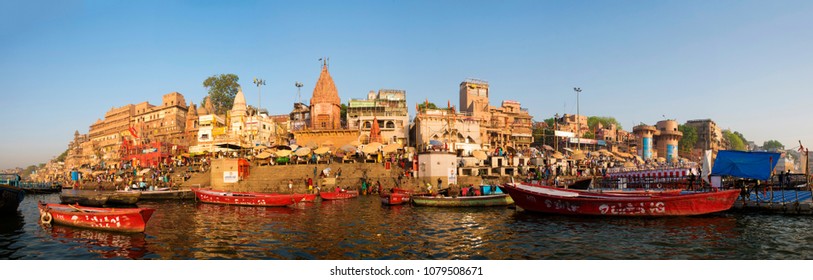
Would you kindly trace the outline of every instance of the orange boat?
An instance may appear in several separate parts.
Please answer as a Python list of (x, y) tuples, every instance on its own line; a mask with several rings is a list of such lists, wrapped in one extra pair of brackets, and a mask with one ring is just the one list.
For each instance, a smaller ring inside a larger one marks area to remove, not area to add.
[(305, 194), (272, 194), (264, 193), (242, 192), (233, 192), (219, 191), (200, 189), (192, 189), (198, 200), (205, 203), (251, 206), (275, 207), (273, 206), (287, 206), (301, 201), (305, 198)]
[(358, 197), (359, 193), (358, 191), (340, 191), (338, 192), (320, 192), (320, 197), (324, 200), (332, 200), (349, 199)]
[(40, 211), (40, 221), (44, 224), (55, 224), (85, 228), (129, 233), (144, 232), (146, 224), (155, 210), (150, 208), (104, 208), (86, 207), (77, 205), (57, 204), (50, 204), (40, 203), (38, 207)]

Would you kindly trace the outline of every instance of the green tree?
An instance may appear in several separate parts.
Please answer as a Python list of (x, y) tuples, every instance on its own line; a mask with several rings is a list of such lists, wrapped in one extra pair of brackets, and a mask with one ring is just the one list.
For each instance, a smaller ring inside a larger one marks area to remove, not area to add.
[(739, 134), (730, 130), (727, 129), (723, 131), (723, 135), (724, 139), (728, 140), (731, 146), (730, 147), (731, 149), (736, 150), (745, 151), (746, 149), (746, 143), (741, 136), (741, 134)]
[(56, 159), (57, 162), (64, 162), (67, 156), (68, 152), (67, 148), (63, 153), (59, 155)]
[(679, 146), (679, 152), (687, 155), (691, 153), (692, 150), (695, 146), (698, 139), (696, 128), (690, 126), (682, 125), (678, 125), (678, 129), (684, 134), (678, 144)]
[(590, 116), (587, 120), (588, 128), (589, 126), (590, 130), (595, 130), (598, 124), (600, 123), (603, 127), (607, 128), (608, 127), (612, 124), (616, 125), (617, 129), (623, 129), (623, 128), (619, 122), (613, 117)]
[(219, 75), (211, 76), (204, 80), (203, 85), (208, 91), (208, 96), (214, 108), (216, 114), (224, 114), (233, 107), (234, 99), (240, 87), (238, 82), (239, 78), (236, 74), (221, 74)]
[(776, 140), (768, 140), (763, 143), (763, 149), (768, 150), (784, 150), (785, 146), (783, 144)]
[(553, 118), (549, 118), (542, 121), (547, 125), (548, 128), (553, 129), (555, 126), (554, 121), (555, 123), (555, 119)]
[(347, 119), (347, 110), (348, 106), (345, 104), (341, 104), (340, 109), (340, 116), (342, 120), (346, 121)]
[(438, 109), (438, 108), (434, 103), (430, 102), (426, 103), (419, 103), (418, 106), (421, 110), (425, 108), (432, 109)]

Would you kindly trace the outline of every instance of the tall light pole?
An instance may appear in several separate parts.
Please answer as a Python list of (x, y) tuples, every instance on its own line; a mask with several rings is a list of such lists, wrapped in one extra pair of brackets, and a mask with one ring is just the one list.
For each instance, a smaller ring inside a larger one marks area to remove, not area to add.
[(297, 87), (298, 101), (298, 103), (301, 103), (301, 96), (300, 91), (303, 86), (304, 86), (303, 83), (297, 81), (296, 83), (295, 81), (295, 86)]
[(257, 114), (258, 116), (260, 111), (261, 105), (261, 86), (266, 85), (265, 80), (254, 77), (253, 82), (258, 88), (258, 101)]
[(580, 122), (579, 103), (579, 93), (582, 91), (580, 87), (574, 87), (574, 91), (576, 92), (577, 102), (577, 116), (576, 114), (577, 120), (577, 149), (581, 150), (580, 149), (580, 139), (581, 135), (580, 130)]

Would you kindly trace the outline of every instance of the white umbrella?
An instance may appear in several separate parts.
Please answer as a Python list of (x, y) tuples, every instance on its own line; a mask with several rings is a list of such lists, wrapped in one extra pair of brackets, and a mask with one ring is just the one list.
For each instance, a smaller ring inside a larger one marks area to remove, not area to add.
[(290, 155), (291, 155), (292, 151), (290, 150), (278, 150), (277, 152), (276, 150), (276, 155), (280, 157), (286, 157)]
[(382, 151), (386, 153), (390, 153), (395, 151), (401, 148), (402, 147), (401, 144), (397, 143), (392, 143), (387, 145), (382, 148)]
[(328, 147), (322, 147), (312, 151), (316, 154), (321, 155), (326, 153), (331, 149)]
[(307, 147), (301, 147), (295, 151), (295, 154), (298, 156), (305, 156), (311, 153), (311, 149)]

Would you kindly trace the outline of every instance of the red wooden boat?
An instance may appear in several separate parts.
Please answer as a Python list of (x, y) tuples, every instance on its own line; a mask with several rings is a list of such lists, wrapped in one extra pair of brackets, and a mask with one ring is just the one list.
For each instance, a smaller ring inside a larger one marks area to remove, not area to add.
[(61, 204), (50, 204), (40, 203), (38, 207), (40, 211), (40, 219), (42, 223), (47, 224), (52, 223), (62, 225), (93, 229), (132, 233), (137, 232), (143, 232), (147, 222), (151, 217), (155, 210), (150, 208), (100, 208)]
[(518, 207), (529, 211), (558, 214), (577, 215), (644, 216), (679, 216), (698, 215), (724, 211), (730, 209), (739, 194), (739, 190), (727, 190), (723, 191), (672, 195), (644, 194), (637, 195), (594, 193), (587, 193), (560, 189), (556, 188), (515, 183), (510, 183), (503, 185)]
[(320, 192), (320, 197), (324, 200), (332, 200), (349, 199), (358, 197), (359, 193), (358, 191), (340, 191), (338, 192)]
[(410, 194), (406, 193), (392, 192), (393, 193), (384, 194), (380, 194), (380, 198), (382, 203), (386, 205), (398, 205), (408, 203), (410, 200)]
[(222, 204), (234, 205), (271, 207), (276, 206), (287, 206), (301, 201), (305, 198), (303, 194), (272, 194), (264, 193), (242, 192), (233, 192), (219, 191), (200, 189), (192, 189), (198, 200), (205, 203)]

